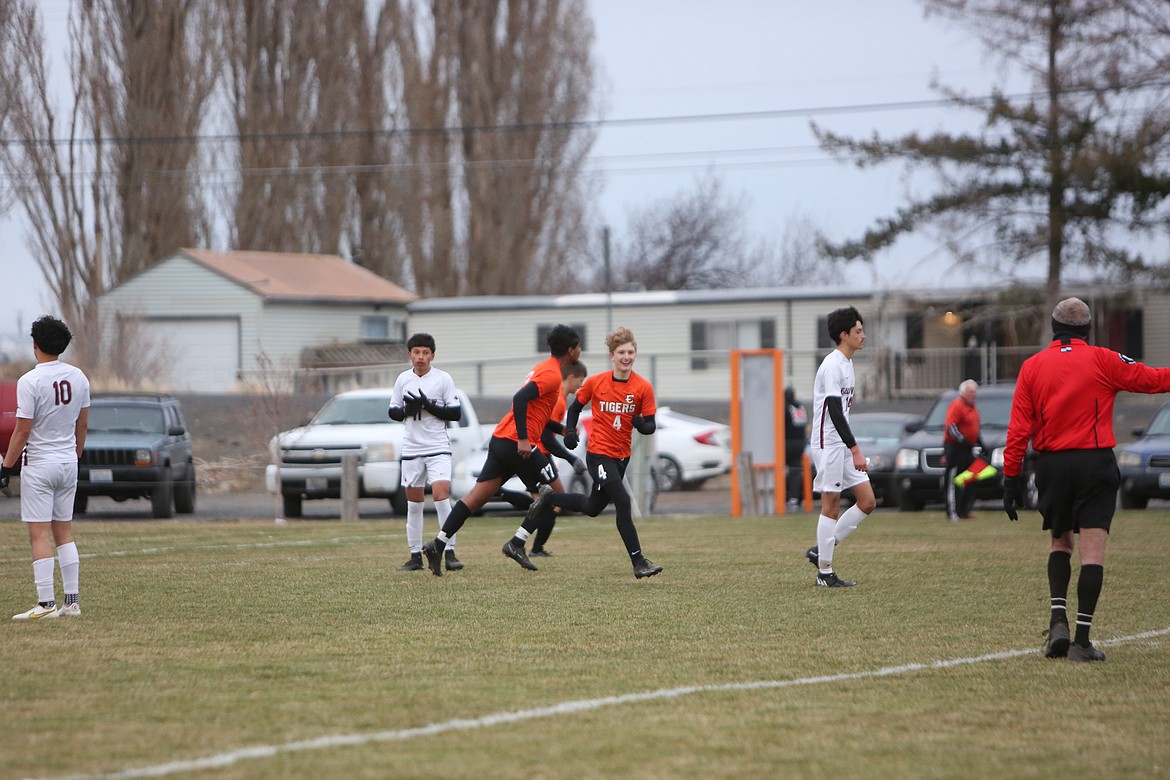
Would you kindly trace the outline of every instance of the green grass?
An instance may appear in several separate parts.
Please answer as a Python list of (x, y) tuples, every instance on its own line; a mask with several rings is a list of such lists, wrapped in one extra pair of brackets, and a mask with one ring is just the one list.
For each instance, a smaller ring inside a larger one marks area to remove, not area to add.
[[(0, 778), (100, 775), (327, 737), (356, 736), (353, 744), (283, 751), (205, 769), (179, 764), (172, 776), (209, 778), (378, 777), (680, 778), (789, 776), (807, 778), (1170, 776), (1170, 635), (1107, 645), (1109, 639), (1170, 628), (1170, 512), (1119, 512), (1112, 535), (1094, 638), (1110, 655), (1105, 665), (1047, 661), (1038, 652), (1047, 615), (1046, 538), (1034, 513), (1015, 525), (990, 510), (974, 523), (948, 524), (936, 513), (874, 515), (838, 553), (837, 570), (862, 584), (852, 590), (818, 590), (802, 553), (813, 540), (813, 519), (651, 518), (640, 525), (643, 543), (664, 574), (635, 581), (611, 518), (561, 520), (539, 573), (525, 572), (498, 552), (517, 518), (472, 519), (458, 546), (468, 568), (441, 578), (393, 570), (406, 556), (399, 522), (78, 522), (84, 618), (2, 626)], [(804, 681), (795, 685), (700, 692), (427, 733), (395, 732), (584, 700), (691, 686), (761, 682)], [(18, 521), (0, 524), (0, 586), (12, 615), (33, 603), (26, 532)], [(1037, 653), (877, 676), (875, 670), (1031, 648)]]

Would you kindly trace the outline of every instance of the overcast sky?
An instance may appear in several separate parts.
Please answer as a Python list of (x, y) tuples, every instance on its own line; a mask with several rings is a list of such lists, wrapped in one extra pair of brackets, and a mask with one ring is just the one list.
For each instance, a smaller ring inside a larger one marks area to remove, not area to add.
[[(805, 218), (835, 238), (857, 237), (877, 217), (888, 214), (904, 201), (906, 186), (897, 168), (861, 171), (833, 161), (817, 149), (809, 128), (810, 119), (833, 131), (856, 135), (977, 126), (977, 117), (952, 110), (904, 107), (906, 103), (937, 99), (929, 87), (933, 74), (948, 85), (986, 95), (997, 76), (974, 41), (937, 19), (925, 20), (917, 0), (592, 0), (604, 117), (614, 123), (601, 128), (591, 168), (603, 174), (602, 214), (617, 236), (631, 210), (687, 190), (709, 171), (721, 178), (727, 195), (743, 198), (751, 234), (778, 239), (790, 221)], [(12, 215), (0, 221), (5, 302), (0, 312), (0, 332), (25, 331), (30, 320), (51, 309), (40, 272), (23, 246), (22, 229)], [(850, 269), (848, 282), (891, 289), (967, 282), (924, 238), (903, 241), (873, 266)], [(41, 0), (49, 25), (63, 30), (70, 0)]]

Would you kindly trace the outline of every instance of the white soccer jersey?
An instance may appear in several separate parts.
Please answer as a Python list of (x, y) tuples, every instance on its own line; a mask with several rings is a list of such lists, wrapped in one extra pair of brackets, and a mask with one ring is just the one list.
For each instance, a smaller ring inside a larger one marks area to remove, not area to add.
[(845, 419), (848, 420), (855, 390), (854, 362), (838, 349), (834, 349), (820, 364), (814, 381), (813, 398), (813, 426), (809, 442), (812, 447), (823, 448), (844, 444), (827, 410), (826, 402), (829, 397), (840, 396)]
[[(396, 379), (391, 398), (391, 406), (404, 407), (404, 394), (416, 395), (420, 389), (431, 401), (441, 406), (456, 406), (461, 404), (454, 383), (449, 374), (432, 366), (424, 376), (418, 376), (412, 368), (405, 371)], [(451, 449), (447, 429), (447, 422), (423, 410), (416, 417), (406, 417), (406, 429), (402, 453), (404, 457), (450, 453)]]
[(34, 420), (26, 447), (27, 463), (77, 463), (76, 424), (82, 409), (90, 406), (90, 389), (88, 380), (81, 370), (69, 364), (56, 360), (38, 364), (18, 380), (16, 417)]

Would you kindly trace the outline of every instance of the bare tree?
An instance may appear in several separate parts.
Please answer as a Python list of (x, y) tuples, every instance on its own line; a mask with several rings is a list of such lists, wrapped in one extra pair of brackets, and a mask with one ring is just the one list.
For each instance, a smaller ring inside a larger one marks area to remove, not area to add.
[(585, 255), (586, 201), (582, 169), (595, 133), (580, 123), (592, 110), (592, 28), (582, 0), (487, 0), (475, 3), (422, 3), (417, 0), (387, 0), (380, 23), (393, 44), (391, 69), (402, 78), (401, 142), (410, 165), (395, 194), (406, 255), (419, 295), (509, 293), (560, 290), (574, 277), (573, 261)]
[(48, 282), (63, 316), (75, 325), (77, 361), (99, 374), (101, 334), (97, 326), (96, 297), (109, 287), (157, 260), (164, 252), (199, 240), (208, 224), (188, 181), (198, 160), (192, 145), (214, 74), (204, 63), (205, 32), (195, 0), (158, 6), (145, 0), (95, 0), (77, 5), (70, 19), (72, 95), (62, 118), (50, 86), (44, 31), (33, 0), (14, 0), (0, 4), (6, 17), (0, 27), (0, 133), (6, 141), (0, 150), (0, 163), (30, 224), (30, 247)]
[(697, 289), (741, 287), (748, 260), (747, 244), (742, 217), (744, 200), (725, 196), (721, 179), (709, 174), (696, 182), (694, 189), (653, 203), (631, 215), (626, 240), (620, 242), (615, 252), (614, 279), (616, 289), (638, 286), (648, 289)]
[(928, 13), (939, 14), (973, 32), (993, 55), (1031, 76), (1035, 92), (1023, 99), (1012, 99), (998, 90), (985, 99), (943, 89), (957, 105), (983, 113), (986, 129), (976, 135), (909, 135), (895, 140), (846, 138), (813, 126), (824, 148), (862, 167), (895, 160), (932, 170), (941, 183), (934, 195), (913, 198), (892, 217), (882, 219), (859, 240), (829, 247), (837, 256), (870, 258), (902, 235), (930, 225), (943, 228), (960, 260), (978, 259), (1011, 275), (1017, 264), (1037, 256), (1046, 259), (1045, 308), (1050, 312), (1060, 294), (1061, 279), (1071, 264), (1122, 277), (1164, 268), (1164, 259), (1146, 257), (1135, 247), (1140, 239), (1160, 234), (1167, 227), (1170, 184), (1165, 159), (1170, 133), (1170, 82), (1165, 78), (1170, 60), (1170, 4), (1157, 0), (923, 0)]

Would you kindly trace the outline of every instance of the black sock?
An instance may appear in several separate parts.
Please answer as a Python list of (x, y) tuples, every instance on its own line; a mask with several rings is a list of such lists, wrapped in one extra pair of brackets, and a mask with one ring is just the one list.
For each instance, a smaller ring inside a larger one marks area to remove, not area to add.
[(1086, 646), (1090, 644), (1089, 636), (1096, 605), (1103, 585), (1103, 566), (1098, 564), (1082, 565), (1078, 582), (1078, 610), (1075, 634), (1075, 642), (1079, 645)]
[(43, 608), (51, 608), (55, 607), (55, 600), (50, 600), (44, 601), (39, 602), (39, 606)]
[(1048, 561), (1048, 578), (1050, 587), (1051, 605), (1050, 625), (1057, 622), (1063, 622), (1067, 625), (1067, 613), (1066, 608), (1068, 587), (1071, 579), (1071, 553), (1060, 551), (1051, 551)]

